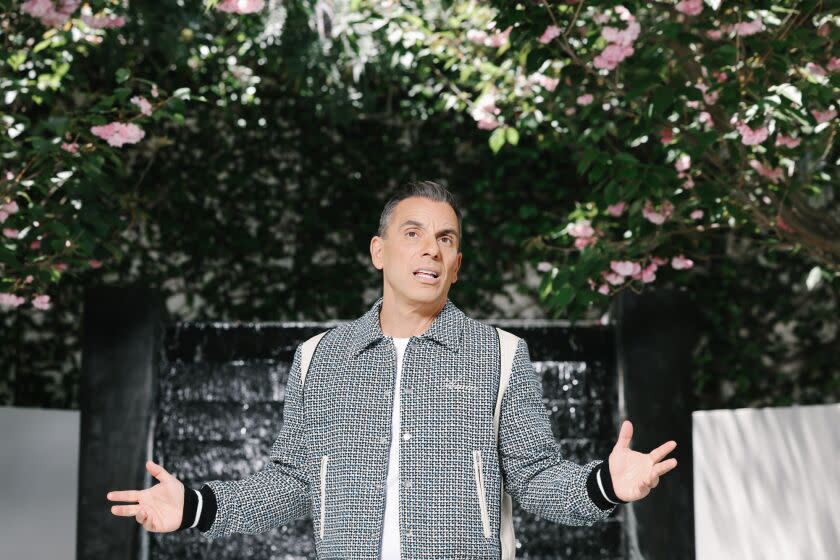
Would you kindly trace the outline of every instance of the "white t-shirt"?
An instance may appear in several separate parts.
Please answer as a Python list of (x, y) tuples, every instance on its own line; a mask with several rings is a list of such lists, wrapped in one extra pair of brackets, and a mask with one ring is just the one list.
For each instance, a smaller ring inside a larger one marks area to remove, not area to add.
[(400, 386), (403, 356), (410, 337), (408, 338), (392, 338), (397, 352), (397, 372), (394, 390), (391, 433), (392, 433), (388, 466), (386, 493), (386, 502), (383, 526), (381, 560), (400, 560), (399, 500), (399, 446), (400, 424)]

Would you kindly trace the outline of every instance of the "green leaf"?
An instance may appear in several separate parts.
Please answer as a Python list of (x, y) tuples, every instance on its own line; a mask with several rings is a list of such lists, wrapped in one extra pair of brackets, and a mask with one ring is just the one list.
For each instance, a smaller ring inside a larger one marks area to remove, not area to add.
[(115, 73), (117, 83), (123, 83), (128, 79), (130, 75), (130, 71), (126, 68), (119, 68)]
[(489, 138), (489, 143), (490, 147), (494, 153), (498, 153), (498, 152), (502, 147), (505, 143), (505, 135), (506, 137), (505, 128), (499, 128), (495, 129)]
[(506, 142), (512, 145), (517, 145), (520, 137), (519, 133), (517, 129), (509, 126), (506, 130)]

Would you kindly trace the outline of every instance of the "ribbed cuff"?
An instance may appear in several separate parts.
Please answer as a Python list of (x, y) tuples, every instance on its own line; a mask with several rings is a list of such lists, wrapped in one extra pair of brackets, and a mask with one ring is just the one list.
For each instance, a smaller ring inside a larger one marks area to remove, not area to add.
[(206, 484), (201, 487), (199, 491), (201, 493), (203, 504), (198, 521), (197, 528), (202, 532), (207, 532), (215, 520), (217, 509), (217, 503), (215, 494), (211, 488)]
[(196, 491), (184, 485), (184, 506), (181, 524), (177, 531), (184, 530), (192, 526), (195, 521), (195, 518), (198, 506), (198, 498)]
[(600, 510), (607, 510), (619, 504), (623, 504), (627, 502), (618, 498), (615, 493), (612, 482), (607, 459), (595, 466), (590, 473), (587, 479), (587, 491), (590, 498)]

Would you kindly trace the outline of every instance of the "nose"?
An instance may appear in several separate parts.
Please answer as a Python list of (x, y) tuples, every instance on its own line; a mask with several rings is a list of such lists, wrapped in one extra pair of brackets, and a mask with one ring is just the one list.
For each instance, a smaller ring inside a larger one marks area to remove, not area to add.
[(428, 241), (424, 241), (424, 255), (429, 255), (436, 258), (439, 254), (440, 250), (437, 239), (432, 236), (427, 236), (426, 239), (431, 239), (431, 245)]

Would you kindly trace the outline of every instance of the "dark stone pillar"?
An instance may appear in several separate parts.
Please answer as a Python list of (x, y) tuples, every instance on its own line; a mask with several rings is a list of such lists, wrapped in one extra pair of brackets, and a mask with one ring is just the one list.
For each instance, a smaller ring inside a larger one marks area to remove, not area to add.
[(114, 503), (106, 499), (109, 490), (142, 489), (149, 485), (145, 462), (148, 456), (155, 401), (155, 379), (162, 321), (165, 313), (162, 300), (157, 293), (142, 287), (98, 287), (87, 288), (83, 310), (82, 373), (80, 385), (80, 402), (81, 420), (78, 499), (77, 557), (81, 560), (118, 558), (126, 560), (136, 560), (140, 553), (143, 530), (133, 517), (120, 517), (111, 513), (110, 508)]
[(624, 291), (615, 299), (611, 313), (616, 326), (616, 342), (620, 397), (619, 406), (622, 417), (632, 421), (634, 432), (630, 445), (633, 450), (646, 453), (669, 440), (675, 440), (678, 447), (667, 456), (676, 458), (678, 463), (676, 468), (662, 476), (658, 486), (644, 499), (621, 507), (627, 508), (625, 522), (627, 557), (652, 560), (694, 557), (694, 538), (692, 472), (691, 413), (694, 408), (691, 361), (700, 334), (698, 313), (686, 292), (658, 290), (640, 294)]

